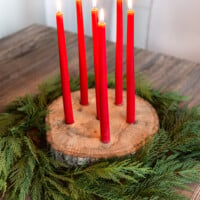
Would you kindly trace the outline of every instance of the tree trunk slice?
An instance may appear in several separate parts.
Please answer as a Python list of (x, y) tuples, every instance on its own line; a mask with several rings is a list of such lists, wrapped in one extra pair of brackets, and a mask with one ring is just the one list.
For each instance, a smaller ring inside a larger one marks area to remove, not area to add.
[(51, 147), (53, 153), (56, 159), (66, 162), (72, 165), (81, 165), (84, 163), (94, 162), (92, 161), (103, 158), (120, 157), (126, 155), (135, 153), (145, 142), (145, 139), (153, 135), (158, 131), (159, 125), (159, 118), (154, 108), (146, 101), (136, 95), (136, 124), (126, 124), (126, 92), (123, 93), (124, 100), (124, 104), (120, 106), (116, 106), (114, 103), (115, 93), (115, 89), (109, 89), (108, 92), (109, 110), (110, 124), (111, 142), (108, 144), (103, 144), (100, 139), (100, 124), (96, 117), (96, 98), (94, 89), (89, 89), (89, 106), (84, 106), (80, 105), (80, 92), (78, 91), (72, 93), (72, 100), (75, 124), (67, 125), (64, 122), (63, 101), (61, 97), (54, 101), (49, 107), (50, 112), (46, 119), (47, 124), (49, 125), (51, 130), (47, 132), (47, 140)]

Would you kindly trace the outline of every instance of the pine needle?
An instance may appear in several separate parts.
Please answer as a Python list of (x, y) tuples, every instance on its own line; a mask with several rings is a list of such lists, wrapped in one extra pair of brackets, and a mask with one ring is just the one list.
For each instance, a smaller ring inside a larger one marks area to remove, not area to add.
[[(157, 134), (153, 137), (147, 139), (145, 145), (133, 155), (122, 158), (117, 158), (101, 160), (89, 166), (85, 166), (74, 168), (64, 163), (57, 161), (51, 156), (49, 147), (46, 141), (46, 129), (45, 118), (48, 113), (48, 105), (62, 94), (60, 78), (61, 77), (57, 76), (44, 82), (39, 87), (37, 96), (29, 95), (18, 98), (13, 102), (11, 102), (4, 113), (0, 114), (0, 191), (6, 200), (24, 200), (28, 194), (34, 200), (38, 200), (42, 199), (47, 200), (95, 200), (99, 199), (112, 200), (147, 200), (170, 199), (175, 200), (183, 199), (185, 198), (177, 193), (177, 189), (184, 189), (188, 190), (188, 184), (194, 182), (200, 182), (199, 164), (200, 156), (200, 107), (196, 107), (192, 109), (184, 108), (180, 108), (179, 104), (187, 98), (171, 92), (164, 93), (158, 90), (154, 90), (141, 74), (136, 73), (136, 93), (151, 103), (157, 111), (160, 121), (160, 128)], [(78, 90), (80, 87), (79, 77), (74, 77), (70, 82), (72, 91)], [(108, 75), (108, 86), (114, 89), (115, 83), (113, 75)], [(88, 79), (89, 88), (94, 87), (95, 81), (93, 75), (89, 74)], [(40, 144), (34, 142), (34, 138), (29, 136), (32, 131)], [(124, 75), (124, 89), (126, 89), (126, 81)]]

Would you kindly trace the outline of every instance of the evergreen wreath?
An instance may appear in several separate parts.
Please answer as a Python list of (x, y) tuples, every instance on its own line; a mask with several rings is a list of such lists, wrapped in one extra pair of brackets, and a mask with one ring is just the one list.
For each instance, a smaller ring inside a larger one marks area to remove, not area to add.
[[(39, 86), (39, 90), (37, 95), (27, 95), (22, 98), (18, 98), (7, 107), (4, 113), (0, 114), (0, 190), (4, 199), (13, 200), (24, 200), (28, 194), (34, 200), (92, 200), (96, 199), (117, 200), (155, 200), (159, 199), (174, 200), (185, 199), (176, 191), (179, 189), (188, 189), (187, 184), (194, 182), (200, 182), (200, 174), (198, 170), (200, 166), (200, 108), (196, 107), (189, 109), (186, 107), (180, 107), (179, 104), (186, 99), (172, 92), (163, 93), (152, 88), (138, 72), (136, 75), (136, 93), (151, 103), (157, 111), (160, 121), (160, 128), (157, 134), (153, 138), (149, 139), (143, 147), (133, 155), (121, 158), (117, 158), (101, 160), (89, 166), (73, 167), (53, 159), (48, 146), (45, 133), (48, 128), (45, 124), (45, 117), (48, 113), (48, 106), (52, 101), (61, 96), (61, 85), (59, 76), (47, 81)], [(71, 91), (79, 90), (79, 79), (75, 77), (71, 81)], [(108, 87), (114, 88), (114, 76), (108, 75)], [(94, 76), (89, 74), (88, 79), (90, 89), (94, 86)]]

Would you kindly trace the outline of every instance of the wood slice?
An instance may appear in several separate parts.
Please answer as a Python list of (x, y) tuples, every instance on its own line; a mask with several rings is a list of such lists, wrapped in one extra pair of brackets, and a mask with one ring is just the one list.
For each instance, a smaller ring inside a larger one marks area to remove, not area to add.
[(70, 125), (66, 125), (64, 121), (63, 102), (61, 97), (54, 101), (49, 107), (50, 112), (46, 119), (47, 122), (51, 129), (51, 130), (47, 132), (47, 140), (51, 146), (53, 154), (55, 155), (56, 159), (61, 160), (73, 165), (78, 165), (87, 162), (91, 162), (97, 159), (104, 158), (118, 157), (135, 153), (144, 143), (146, 138), (153, 135), (158, 131), (159, 125), (159, 121), (158, 116), (154, 108), (146, 101), (136, 95), (136, 124), (126, 124), (126, 92), (123, 93), (124, 100), (124, 104), (120, 106), (115, 106), (115, 90), (111, 89), (108, 90), (109, 110), (110, 124), (111, 142), (108, 144), (103, 144), (100, 139), (100, 124), (96, 117), (96, 110), (95, 89), (89, 89), (89, 106), (84, 106), (80, 105), (80, 92), (78, 91), (72, 93), (72, 100), (75, 124)]

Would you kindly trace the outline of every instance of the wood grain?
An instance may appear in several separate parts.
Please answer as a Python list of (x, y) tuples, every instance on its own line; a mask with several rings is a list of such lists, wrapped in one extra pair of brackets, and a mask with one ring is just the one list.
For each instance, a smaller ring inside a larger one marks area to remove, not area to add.
[(109, 114), (110, 120), (110, 126), (111, 140), (109, 144), (102, 143), (100, 139), (100, 125), (99, 120), (96, 119), (96, 100), (95, 89), (89, 89), (89, 106), (84, 106), (80, 105), (80, 92), (78, 91), (72, 93), (72, 100), (75, 124), (67, 125), (64, 122), (63, 101), (61, 96), (49, 106), (50, 113), (47, 117), (47, 123), (51, 129), (47, 133), (47, 139), (52, 148), (66, 156), (70, 156), (82, 158), (89, 158), (96, 159), (103, 158), (118, 157), (134, 153), (144, 144), (146, 138), (152, 136), (158, 131), (159, 125), (158, 115), (153, 107), (148, 102), (137, 96), (136, 97), (136, 124), (130, 124), (126, 123), (126, 92), (123, 92), (124, 104), (120, 106), (115, 106), (115, 89), (108, 89)]
[[(19, 95), (23, 95), (28, 92), (35, 92), (38, 84), (47, 77), (52, 76), (55, 72), (59, 72), (59, 67), (57, 43), (57, 34), (55, 29), (37, 25), (33, 25), (11, 36), (0, 40), (0, 110), (2, 111), (5, 105)], [(165, 91), (170, 90), (177, 91), (184, 95), (190, 96), (189, 106), (197, 105), (200, 101), (199, 85), (200, 81), (200, 64), (163, 55), (136, 48), (135, 53), (135, 61), (137, 69), (145, 74), (152, 83), (154, 87), (159, 88)], [(68, 54), (70, 77), (78, 75), (78, 50), (77, 35), (72, 33), (66, 32), (66, 37)], [(115, 44), (107, 41), (107, 52), (108, 72), (114, 72), (115, 64)], [(90, 37), (86, 37), (87, 62), (88, 72), (94, 72), (93, 61), (92, 40)], [(124, 74), (126, 66), (125, 59), (126, 49), (124, 46)]]
[[(15, 34), (0, 40), (0, 112), (4, 109), (5, 105), (16, 97), (24, 95), (25, 93), (36, 92), (37, 86), (41, 81), (59, 71), (58, 53), (57, 46), (57, 35), (55, 29), (39, 25), (33, 25)], [(144, 73), (151, 82), (155, 88), (160, 88), (165, 91), (170, 90), (177, 91), (181, 94), (191, 97), (188, 103), (190, 107), (200, 103), (200, 64), (185, 60), (179, 59), (174, 57), (156, 53), (141, 49), (135, 48), (135, 62), (138, 70)], [(70, 77), (78, 75), (78, 54), (77, 35), (72, 33), (66, 32), (66, 36), (70, 73)], [(115, 64), (115, 44), (107, 41), (107, 48), (108, 72), (114, 72)], [(86, 36), (87, 62), (88, 71), (94, 72), (93, 71), (92, 39)], [(193, 195), (193, 199), (197, 199), (200, 195), (200, 186), (194, 185), (191, 188), (197, 188), (195, 193), (189, 193), (188, 197)], [(126, 47), (124, 47), (124, 74), (125, 72), (126, 65), (125, 63)]]

